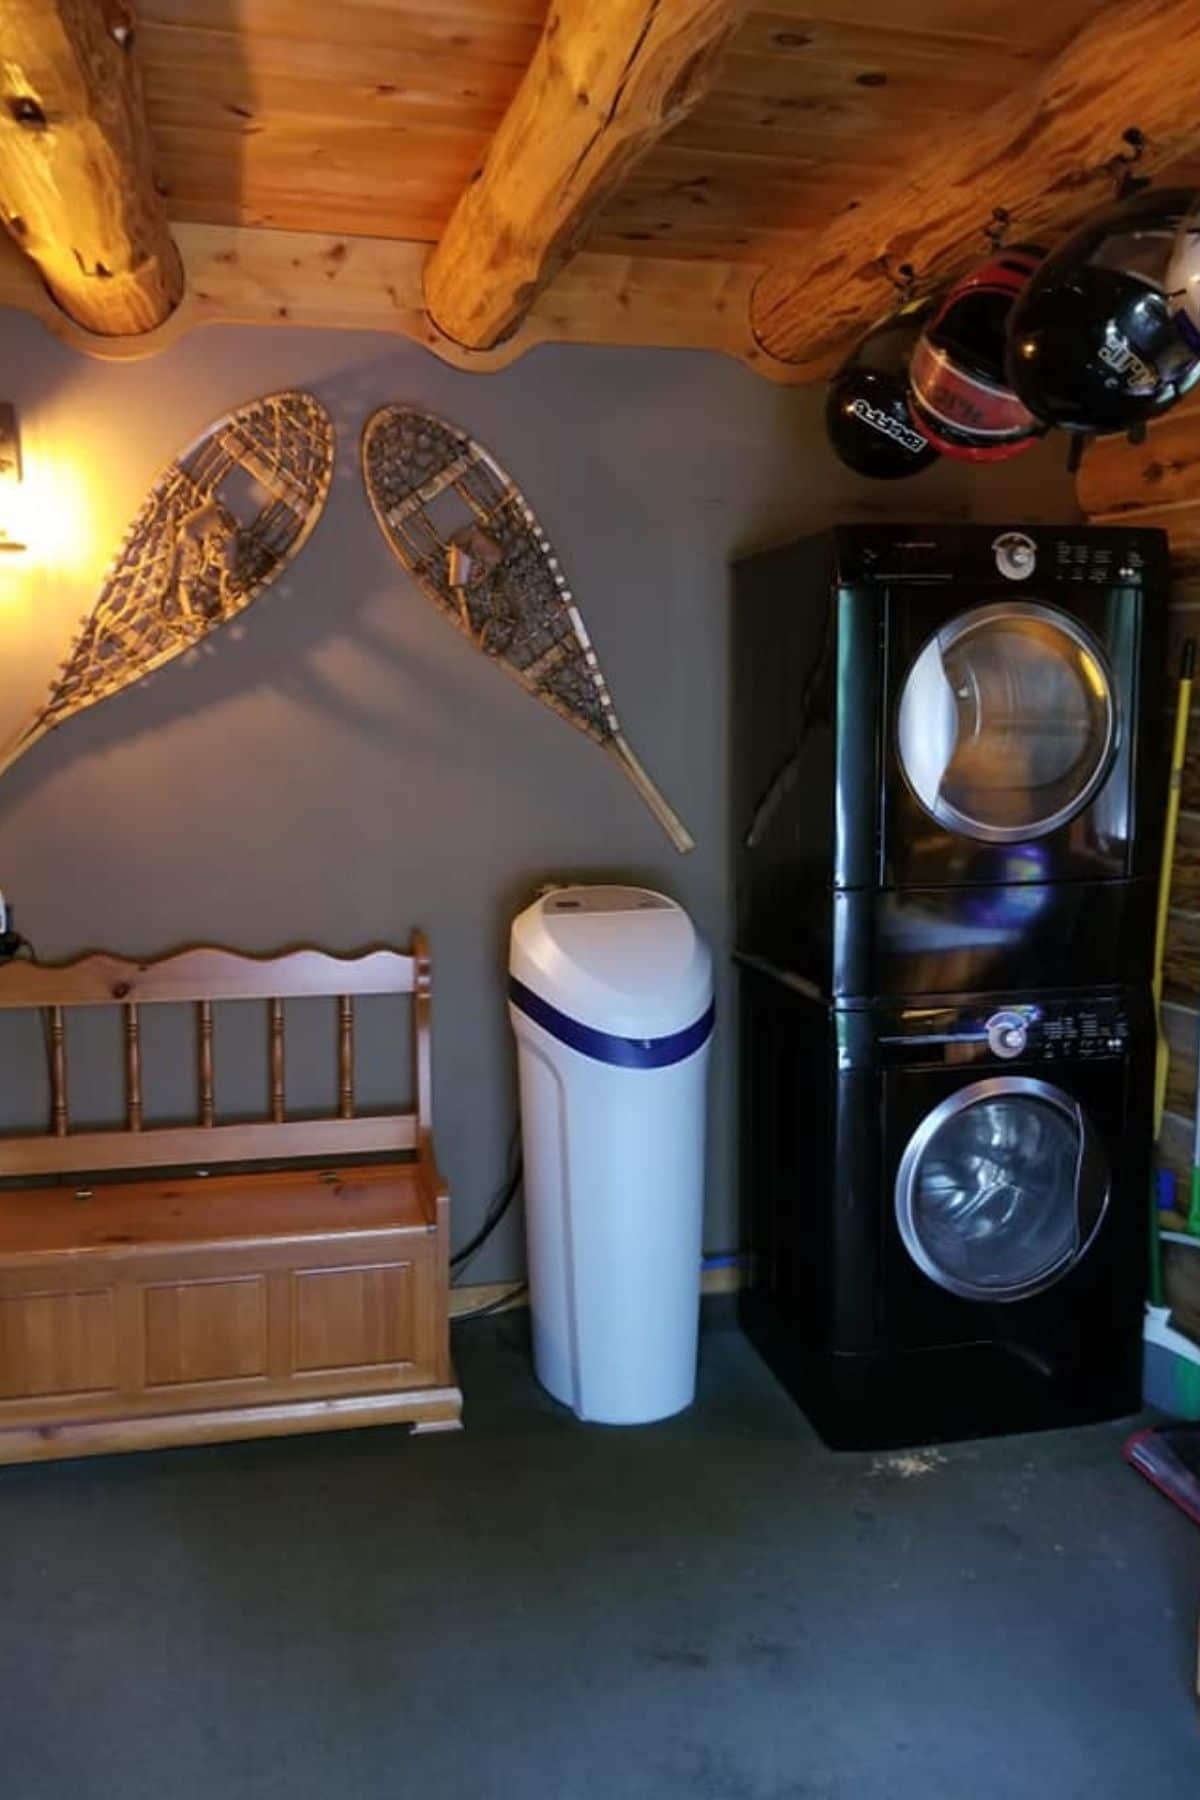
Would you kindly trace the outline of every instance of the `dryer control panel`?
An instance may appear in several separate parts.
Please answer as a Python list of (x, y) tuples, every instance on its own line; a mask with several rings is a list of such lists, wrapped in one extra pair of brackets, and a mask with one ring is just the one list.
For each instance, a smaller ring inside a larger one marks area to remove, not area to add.
[(1113, 531), (1102, 534), (1090, 532), (1085, 535), (1055, 538), (1051, 557), (1045, 560), (1039, 572), (1057, 583), (1100, 586), (1141, 586), (1145, 578), (1146, 558), (1136, 535)]
[(931, 526), (855, 526), (835, 530), (832, 543), (834, 585), (852, 587), (882, 584), (899, 587), (949, 584), (969, 591), (984, 584), (1006, 593), (1061, 591), (1062, 587), (1163, 587), (1168, 581), (1166, 538), (1162, 532), (1123, 526), (947, 525)]

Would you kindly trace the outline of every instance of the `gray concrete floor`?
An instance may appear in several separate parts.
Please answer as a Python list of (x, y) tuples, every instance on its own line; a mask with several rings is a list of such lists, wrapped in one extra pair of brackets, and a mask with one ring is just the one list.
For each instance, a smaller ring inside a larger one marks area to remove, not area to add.
[(733, 1329), (706, 1333), (698, 1406), (660, 1428), (620, 1431), (581, 1427), (533, 1386), (518, 1318), (469, 1322), (456, 1331), (470, 1427), (462, 1436), (412, 1441), (400, 1432), (359, 1433), (0, 1471), (0, 1791), (7, 1800), (407, 1799), (710, 1800), (1198, 1800), (1200, 1735), (1191, 1689), (1200, 1588), (1200, 1533), (1120, 1462), (1121, 1426), (976, 1444), (908, 1457), (829, 1454)]

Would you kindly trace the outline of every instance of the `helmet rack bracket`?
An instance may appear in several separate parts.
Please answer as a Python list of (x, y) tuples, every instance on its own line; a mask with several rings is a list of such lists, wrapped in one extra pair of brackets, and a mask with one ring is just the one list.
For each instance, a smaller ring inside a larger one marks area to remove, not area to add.
[(889, 256), (885, 253), (878, 258), (878, 265), (885, 278), (900, 295), (902, 300), (906, 302), (913, 297), (917, 278), (917, 271), (911, 263), (906, 261), (893, 270)]
[(983, 229), (983, 234), (996, 251), (1001, 250), (1004, 246), (1011, 221), (1011, 215), (1005, 207), (995, 206), (990, 219)]
[(1134, 173), (1146, 149), (1146, 136), (1138, 126), (1131, 126), (1122, 133), (1122, 141), (1128, 148), (1119, 152), (1104, 166), (1114, 183), (1117, 201), (1123, 201), (1150, 186), (1150, 178)]

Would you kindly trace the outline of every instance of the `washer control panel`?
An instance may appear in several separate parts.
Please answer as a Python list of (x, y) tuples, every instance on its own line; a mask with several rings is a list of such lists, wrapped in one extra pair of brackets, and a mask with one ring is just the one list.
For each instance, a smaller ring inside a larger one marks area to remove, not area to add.
[(1126, 1050), (1129, 1033), (1128, 1018), (1118, 1001), (1098, 1001), (1054, 1008), (1040, 1022), (1032, 1053), (1043, 1061), (1120, 1055)]
[(1080, 1062), (1122, 1057), (1128, 1051), (1130, 1024), (1125, 1005), (1119, 997), (1103, 996), (1093, 999), (995, 1004), (911, 1007), (886, 1020), (876, 1041), (904, 1062), (937, 1060), (947, 1064), (1044, 1063)]

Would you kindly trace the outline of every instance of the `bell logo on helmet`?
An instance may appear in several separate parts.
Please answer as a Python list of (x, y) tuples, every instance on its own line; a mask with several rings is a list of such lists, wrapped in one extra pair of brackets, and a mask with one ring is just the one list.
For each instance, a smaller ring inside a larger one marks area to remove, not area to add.
[(932, 305), (923, 301), (903, 308), (866, 334), (831, 380), (825, 397), (824, 422), (827, 440), (837, 460), (856, 474), (872, 480), (894, 480), (915, 476), (938, 460), (938, 452), (911, 413), (909, 368), (914, 344)]
[(917, 432), (884, 411), (873, 407), (863, 397), (854, 399), (845, 410), (876, 431), (890, 439), (914, 455), (920, 455), (929, 449), (928, 441)]
[(1124, 385), (1130, 393), (1153, 393), (1158, 385), (1158, 372), (1137, 355), (1123, 334), (1110, 323), (1107, 327), (1105, 341), (1098, 349), (1099, 359), (1122, 379)]

